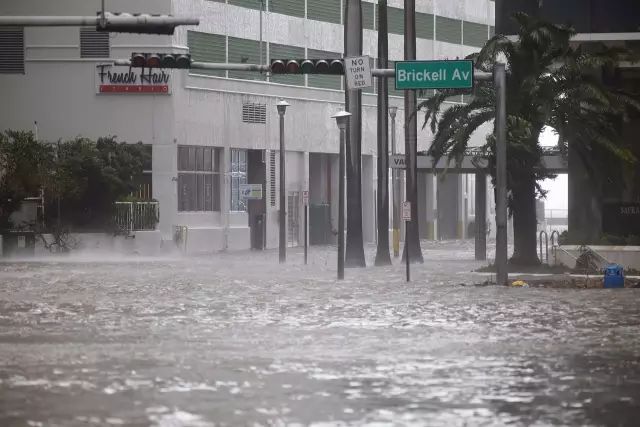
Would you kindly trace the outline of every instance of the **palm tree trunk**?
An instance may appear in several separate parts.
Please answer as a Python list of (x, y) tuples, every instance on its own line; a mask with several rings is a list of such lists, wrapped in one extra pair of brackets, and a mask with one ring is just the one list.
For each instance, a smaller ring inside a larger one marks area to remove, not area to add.
[[(378, 87), (377, 136), (377, 207), (378, 211), (377, 248), (375, 266), (391, 265), (389, 246), (389, 197), (388, 188), (389, 178), (388, 137), (389, 133), (388, 124), (388, 80), (384, 78), (377, 78)], [(379, 4), (378, 27), (378, 48), (379, 68), (388, 68), (388, 37), (387, 14), (387, 0), (380, 0)]]
[(536, 209), (535, 186), (535, 178), (531, 176), (523, 179), (513, 190), (513, 202), (512, 207), (514, 235), (514, 254), (510, 261), (511, 264), (516, 265), (528, 266), (541, 264), (537, 254), (537, 226)]

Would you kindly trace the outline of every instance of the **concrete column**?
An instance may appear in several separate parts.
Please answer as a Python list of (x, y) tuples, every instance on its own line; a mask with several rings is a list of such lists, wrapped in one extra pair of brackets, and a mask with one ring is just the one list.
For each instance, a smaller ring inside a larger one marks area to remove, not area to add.
[[(300, 210), (301, 217), (300, 221), (301, 227), (301, 245), (304, 246), (305, 233), (308, 242), (309, 236), (309, 228), (308, 217), (307, 220), (307, 230), (304, 229), (305, 223), (305, 210), (304, 197), (303, 192), (305, 191), (309, 192), (310, 174), (309, 156), (309, 152), (303, 152), (303, 172), (302, 187), (300, 197), (300, 201), (301, 205)], [(308, 204), (307, 209), (308, 211)]]
[(487, 254), (486, 232), (487, 200), (487, 180), (486, 173), (482, 172), (477, 172), (475, 178), (475, 259), (482, 261), (486, 260)]
[(229, 147), (224, 147), (222, 150), (220, 170), (222, 175), (220, 192), (221, 201), (220, 202), (221, 215), (224, 229), (224, 238), (223, 249), (225, 250), (229, 249), (230, 229), (230, 210), (231, 206), (230, 195), (230, 161), (231, 151)]
[(569, 233), (576, 244), (581, 244), (593, 242), (599, 237), (602, 231), (602, 205), (600, 199), (601, 189), (594, 185), (594, 180), (586, 166), (575, 145), (580, 142), (569, 142), (568, 206), (568, 223)]
[(457, 192), (457, 220), (456, 235), (457, 239), (465, 239), (466, 223), (466, 219), (467, 213), (465, 208), (466, 194), (466, 179), (465, 181), (466, 176), (463, 174), (458, 174), (456, 178), (457, 186), (456, 184)]
[(430, 240), (437, 240), (437, 177), (431, 173), (425, 173), (426, 203), (426, 238)]
[(428, 238), (427, 213), (427, 206), (428, 192), (427, 177), (428, 173), (422, 171), (418, 171), (417, 185), (418, 187), (418, 221), (420, 234), (420, 238), (424, 239)]

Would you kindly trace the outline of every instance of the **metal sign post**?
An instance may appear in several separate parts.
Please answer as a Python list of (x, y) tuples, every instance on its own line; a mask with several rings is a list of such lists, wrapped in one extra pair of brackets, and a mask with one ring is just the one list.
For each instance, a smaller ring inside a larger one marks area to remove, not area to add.
[(304, 215), (304, 262), (306, 266), (308, 263), (308, 214), (309, 194), (309, 190), (305, 190), (303, 193)]
[[(406, 223), (411, 221), (412, 217), (411, 212), (411, 202), (405, 201), (402, 205), (402, 220)], [(410, 280), (410, 257), (408, 256), (408, 252), (405, 252), (406, 270), (406, 281), (409, 282)], [(405, 224), (405, 251), (407, 251), (408, 247), (409, 227)]]

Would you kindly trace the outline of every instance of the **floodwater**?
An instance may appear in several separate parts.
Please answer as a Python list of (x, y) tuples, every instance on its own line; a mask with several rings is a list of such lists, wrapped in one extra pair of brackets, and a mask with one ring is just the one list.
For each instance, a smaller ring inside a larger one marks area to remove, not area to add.
[(302, 265), (301, 251), (290, 251), (287, 266), (277, 265), (277, 252), (228, 254), (190, 259), (94, 258), (0, 264), (0, 426), (182, 426), (389, 425), (412, 426), (539, 425), (638, 425), (640, 417), (640, 290), (573, 290), (472, 286), (485, 278), (473, 278), (472, 243), (428, 244), (424, 265), (413, 267), (413, 282), (404, 283), (404, 266), (348, 270), (345, 282), (335, 282), (335, 248), (312, 249), (309, 266)]

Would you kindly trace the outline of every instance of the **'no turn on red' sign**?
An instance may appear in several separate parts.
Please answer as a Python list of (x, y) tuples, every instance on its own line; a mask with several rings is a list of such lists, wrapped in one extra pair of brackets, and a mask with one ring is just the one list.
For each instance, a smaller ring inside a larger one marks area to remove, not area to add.
[(362, 56), (358, 57), (344, 57), (346, 82), (347, 88), (351, 90), (356, 90), (366, 88), (372, 86), (372, 82), (371, 65), (369, 56)]

